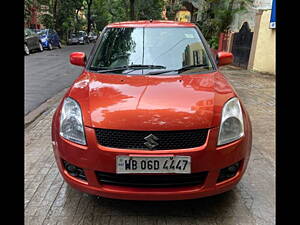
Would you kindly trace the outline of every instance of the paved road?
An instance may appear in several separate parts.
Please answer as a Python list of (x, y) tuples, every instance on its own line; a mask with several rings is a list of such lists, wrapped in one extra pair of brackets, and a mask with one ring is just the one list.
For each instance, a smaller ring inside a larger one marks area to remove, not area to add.
[(245, 174), (239, 184), (232, 191), (216, 196), (199, 199), (182, 201), (162, 202), (128, 201), (92, 197), (71, 188), (64, 182), (57, 168), (52, 151), (50, 131), (51, 121), (55, 106), (44, 113), (25, 129), (25, 224), (32, 225), (60, 224), (65, 225), (100, 225), (116, 225), (120, 224), (137, 225), (167, 225), (172, 224), (180, 225), (271, 225), (275, 224), (275, 81), (274, 77), (268, 76), (231, 67), (223, 68), (225, 74), (234, 86), (245, 104), (252, 121), (253, 137), (252, 151), (248, 167)]
[(89, 54), (94, 44), (87, 45), (80, 45), (66, 46), (61, 49), (57, 48), (51, 51), (37, 52), (25, 57), (25, 115), (26, 115), (48, 99), (50, 98), (65, 88), (70, 86), (72, 82), (76, 79), (82, 70), (82, 68), (77, 66), (71, 65), (69, 62), (69, 53), (76, 51), (82, 51)]

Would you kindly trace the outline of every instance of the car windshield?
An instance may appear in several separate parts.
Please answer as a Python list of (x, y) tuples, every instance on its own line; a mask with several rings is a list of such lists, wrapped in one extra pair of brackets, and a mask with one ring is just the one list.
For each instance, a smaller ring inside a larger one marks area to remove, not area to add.
[[(145, 69), (135, 70), (133, 74), (146, 74), (152, 71), (158, 71), (179, 70), (182, 68), (191, 68), (180, 73), (195, 73), (214, 69), (210, 59), (199, 35), (195, 28), (111, 28), (106, 30), (99, 46), (91, 62), (89, 69), (99, 71), (101, 71), (101, 68), (110, 69), (121, 67), (125, 67), (129, 68), (132, 65), (151, 65), (151, 67)], [(116, 71), (113, 73), (127, 73), (127, 69), (122, 71)], [(163, 70), (158, 67), (154, 68), (153, 65), (164, 66)]]
[(25, 28), (25, 29), (25, 34), (28, 35), (32, 35), (36, 33), (31, 29), (27, 28)]

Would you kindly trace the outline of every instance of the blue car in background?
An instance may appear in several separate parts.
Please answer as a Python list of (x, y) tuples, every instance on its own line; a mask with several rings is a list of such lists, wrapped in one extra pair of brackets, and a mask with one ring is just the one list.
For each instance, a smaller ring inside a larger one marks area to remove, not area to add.
[(61, 44), (60, 39), (56, 31), (52, 29), (44, 29), (37, 31), (37, 34), (39, 34), (40, 38), (43, 48), (48, 48), (46, 49), (52, 50), (54, 46), (60, 48), (61, 48)]

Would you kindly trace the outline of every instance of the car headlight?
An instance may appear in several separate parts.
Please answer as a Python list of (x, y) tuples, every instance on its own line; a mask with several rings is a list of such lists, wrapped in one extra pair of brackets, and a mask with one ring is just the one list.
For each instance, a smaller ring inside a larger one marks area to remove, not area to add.
[(71, 141), (82, 145), (86, 145), (86, 142), (84, 128), (82, 118), (81, 110), (79, 105), (76, 101), (69, 97), (64, 100), (61, 112), (60, 123), (60, 135), (66, 139)]
[(48, 40), (46, 37), (44, 38), (41, 39), (42, 42), (46, 42)]
[(217, 145), (223, 145), (239, 139), (243, 136), (244, 136), (244, 131), (243, 116), (242, 111), (239, 100), (235, 97), (225, 103), (225, 104), (222, 111), (222, 116), (219, 134), (218, 141)]
[(83, 37), (81, 37), (78, 39), (82, 41), (83, 39)]

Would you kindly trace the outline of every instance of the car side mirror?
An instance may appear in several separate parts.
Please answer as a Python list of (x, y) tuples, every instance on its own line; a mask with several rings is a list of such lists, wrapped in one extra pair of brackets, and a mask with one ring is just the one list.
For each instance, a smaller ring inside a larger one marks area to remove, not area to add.
[(216, 57), (217, 59), (217, 65), (220, 66), (231, 64), (233, 61), (233, 54), (229, 52), (218, 52)]
[(85, 67), (86, 65), (86, 57), (85, 53), (81, 52), (74, 52), (70, 54), (70, 63), (74, 65)]

